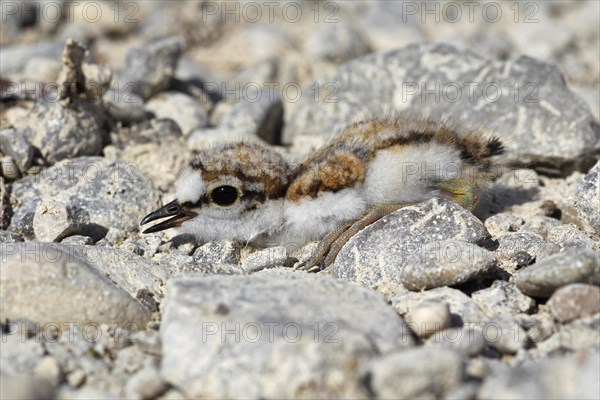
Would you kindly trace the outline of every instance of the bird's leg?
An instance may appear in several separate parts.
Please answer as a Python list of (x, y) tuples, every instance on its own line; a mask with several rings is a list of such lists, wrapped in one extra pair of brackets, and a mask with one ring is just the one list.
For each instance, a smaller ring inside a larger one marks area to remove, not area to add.
[(401, 205), (381, 205), (374, 208), (358, 220), (347, 223), (337, 228), (321, 240), (314, 255), (309, 260), (303, 269), (311, 272), (317, 271), (333, 263), (342, 247), (356, 234), (361, 230), (385, 216), (410, 204), (403, 204)]
[(439, 182), (435, 187), (453, 196), (451, 200), (466, 209), (472, 211), (478, 203), (480, 198), (480, 187), (473, 181), (463, 178), (456, 178)]

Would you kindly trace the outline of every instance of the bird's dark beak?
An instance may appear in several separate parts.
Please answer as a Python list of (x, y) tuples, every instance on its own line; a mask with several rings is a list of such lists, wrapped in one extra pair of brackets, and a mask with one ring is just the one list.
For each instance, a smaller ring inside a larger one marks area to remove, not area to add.
[(174, 217), (153, 226), (143, 231), (144, 234), (157, 232), (171, 228), (180, 226), (184, 222), (196, 216), (196, 213), (185, 209), (180, 205), (176, 199), (144, 217), (140, 223), (140, 225), (144, 225), (150, 222), (167, 217)]

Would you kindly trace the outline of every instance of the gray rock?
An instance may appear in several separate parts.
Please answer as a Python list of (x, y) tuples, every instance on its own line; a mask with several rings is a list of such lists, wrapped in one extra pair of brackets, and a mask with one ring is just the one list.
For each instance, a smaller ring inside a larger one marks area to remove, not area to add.
[(563, 287), (554, 292), (547, 303), (552, 313), (556, 319), (562, 322), (566, 322), (575, 319), (590, 316), (600, 312), (600, 288), (596, 286), (584, 284), (571, 284)]
[(448, 391), (444, 397), (444, 400), (475, 400), (479, 389), (480, 384), (473, 382), (468, 382), (459, 385), (455, 387)]
[(2, 258), (0, 279), (1, 293), (0, 312), (2, 320), (8, 319), (25, 318), (41, 323), (60, 323), (65, 322), (134, 324), (139, 327), (143, 327), (150, 317), (150, 312), (121, 289), (116, 286), (93, 267), (61, 245), (28, 242), (28, 243), (0, 244), (0, 254)]
[[(424, 44), (411, 46), (385, 53), (376, 53), (342, 65), (333, 76), (325, 78), (323, 82), (336, 82), (335, 101), (315, 103), (309, 95), (299, 101), (284, 130), (283, 143), (289, 143), (298, 135), (334, 135), (351, 122), (375, 116), (386, 115), (402, 110), (430, 115), (450, 115), (459, 122), (472, 126), (484, 126), (495, 132), (510, 132), (510, 140), (506, 141), (508, 159), (525, 163), (552, 165), (557, 172), (562, 168), (585, 163), (600, 150), (600, 128), (585, 103), (567, 88), (563, 77), (557, 67), (528, 57), (522, 57), (505, 62), (486, 60), (469, 51), (460, 51), (446, 44)], [(425, 89), (434, 90), (434, 94), (425, 95)], [(519, 87), (516, 102), (514, 87)]]
[(557, 348), (551, 350), (565, 351), (582, 351), (580, 350), (588, 351), (593, 350), (600, 353), (600, 313), (589, 317), (581, 318), (571, 321), (559, 327), (561, 328), (546, 342), (550, 342), (556, 337)]
[[(392, 2), (375, 2), (371, 3), (339, 3), (346, 6), (351, 4), (357, 6), (356, 15), (361, 16), (355, 19), (349, 21), (356, 24), (361, 27), (375, 51), (385, 51), (395, 49), (413, 43), (422, 42), (427, 39), (423, 28), (425, 24), (421, 23), (419, 13), (409, 14), (410, 6), (406, 7), (398, 7)], [(333, 18), (337, 20), (338, 14)]]
[(389, 297), (405, 290), (400, 280), (401, 272), (405, 266), (410, 254), (420, 254), (422, 247), (427, 243), (451, 239), (471, 243), (479, 243), (489, 236), (482, 222), (461, 207), (449, 201), (440, 199), (432, 199), (425, 202), (398, 210), (370, 225), (351, 238), (341, 250), (333, 265), (332, 274), (336, 277), (360, 283), (370, 288), (374, 288)]
[(0, 374), (0, 396), (4, 399), (44, 399), (55, 398), (55, 391), (51, 384), (44, 380), (28, 374), (11, 376), (2, 371)]
[(23, 242), (23, 238), (16, 234), (8, 231), (2, 230), (0, 230), (0, 243), (12, 243)]
[(7, 7), (5, 6), (0, 8), (0, 16), (2, 23), (0, 26), (0, 44), (4, 46), (13, 42), (17, 41), (21, 32), (21, 12), (14, 12), (19, 9), (16, 4), (14, 8)]
[(281, 97), (273, 90), (263, 89), (244, 97), (240, 101), (235, 103), (234, 107), (222, 118), (219, 128), (236, 132), (240, 134), (249, 135), (256, 135), (271, 145), (280, 143), (281, 131), (283, 124), (283, 105)]
[(264, 269), (277, 267), (278, 266), (285, 266), (288, 262), (288, 250), (283, 246), (275, 246), (253, 252), (240, 262), (243, 270), (249, 273), (257, 272)]
[(168, 88), (176, 70), (178, 60), (182, 52), (185, 45), (185, 40), (181, 37), (170, 37), (149, 44), (141, 47), (131, 49), (127, 54), (124, 64), (125, 68), (120, 79), (124, 86), (126, 83), (128, 88), (132, 88), (131, 92), (142, 97), (142, 98), (147, 99), (159, 92)]
[(505, 366), (495, 369), (490, 376), (485, 379), (478, 393), (478, 398), (485, 399), (530, 398), (599, 398), (600, 390), (597, 384), (600, 373), (600, 358), (597, 353), (592, 352), (587, 354), (579, 354), (560, 358), (542, 359), (521, 365), (510, 367)]
[(547, 241), (550, 243), (560, 243), (566, 241), (573, 240), (577, 240), (586, 243), (589, 248), (594, 248), (594, 241), (590, 239), (587, 234), (582, 231), (572, 224), (562, 224), (549, 229), (547, 236)]
[(514, 316), (522, 328), (525, 329), (529, 338), (530, 342), (537, 344), (547, 339), (556, 332), (557, 326), (553, 318), (550, 313), (539, 313), (531, 315), (523, 314), (518, 314)]
[(50, 331), (46, 334), (51, 339), (44, 342), (45, 351), (56, 360), (66, 374), (66, 382), (73, 387), (79, 387), (85, 381), (92, 383), (106, 377), (110, 367), (103, 355), (105, 351), (117, 352), (113, 346), (115, 338), (110, 336), (105, 329), (106, 325), (94, 323), (85, 324), (71, 323), (64, 330), (58, 329), (54, 332)]
[(577, 283), (600, 284), (600, 257), (597, 252), (590, 250), (569, 250), (552, 256), (542, 261), (520, 270), (515, 276), (515, 282), (518, 289), (526, 295), (538, 297), (549, 297), (557, 289), (563, 286), (573, 283)]
[(128, 231), (137, 230), (139, 221), (148, 210), (155, 209), (159, 204), (159, 196), (145, 176), (138, 172), (136, 166), (129, 163), (111, 161), (98, 157), (82, 157), (62, 162), (34, 176), (29, 176), (12, 184), (11, 201), (14, 213), (10, 224), (28, 238), (32, 236), (32, 221), (34, 212), (41, 202), (56, 201), (86, 210), (90, 216), (90, 223), (106, 228), (115, 228)]
[(450, 310), (448, 304), (444, 303), (423, 302), (412, 309), (405, 315), (405, 320), (407, 324), (416, 335), (420, 337), (428, 337), (435, 333), (448, 327), (450, 323), (451, 317)]
[(48, 42), (25, 45), (21, 44), (10, 46), (3, 46), (0, 50), (0, 70), (4, 73), (20, 71), (32, 57), (41, 57), (55, 59), (60, 59), (64, 46), (64, 41), (59, 42)]
[(391, 300), (394, 309), (400, 314), (405, 315), (422, 302), (426, 302), (446, 303), (449, 305), (451, 314), (451, 326), (459, 327), (468, 323), (477, 324), (487, 319), (486, 315), (481, 309), (470, 297), (458, 290), (444, 287), (445, 288), (438, 288), (422, 292), (409, 292), (395, 296)]
[(400, 281), (408, 290), (424, 290), (444, 286), (449, 286), (469, 281), (481, 276), (490, 271), (495, 265), (495, 258), (493, 253), (471, 243), (454, 240), (448, 240), (441, 242), (427, 243), (421, 247), (418, 254), (409, 254), (404, 267), (400, 273)]
[(541, 236), (545, 240), (547, 239), (549, 231), (556, 227), (557, 227), (563, 224), (557, 219), (545, 216), (535, 216), (528, 220), (519, 230), (522, 232), (527, 232), (536, 234)]
[(61, 244), (66, 245), (91, 245), (93, 244), (93, 240), (91, 237), (87, 236), (77, 235), (72, 235), (74, 236), (69, 236), (60, 241)]
[(0, 358), (2, 366), (2, 372), (9, 375), (22, 374), (33, 374), (34, 370), (38, 364), (42, 361), (44, 353), (44, 348), (39, 340), (29, 339), (21, 332), (17, 332), (10, 334), (3, 332), (0, 344)]
[(11, 117), (12, 109), (7, 110), (7, 117), (16, 129), (23, 132), (28, 142), (39, 150), (45, 161), (52, 164), (64, 159), (83, 156), (91, 156), (101, 154), (103, 135), (104, 111), (103, 106), (99, 103), (88, 101), (79, 101), (69, 106), (63, 106), (60, 102), (52, 101), (40, 101), (35, 104), (23, 119), (13, 120), (17, 117)]
[(160, 119), (167, 118), (173, 119), (179, 126), (184, 136), (188, 136), (192, 131), (206, 127), (208, 123), (208, 115), (204, 108), (193, 98), (183, 93), (171, 92), (163, 92), (151, 98), (146, 104), (146, 109), (154, 114), (156, 118)]
[(159, 370), (154, 366), (146, 366), (132, 375), (128, 380), (125, 389), (125, 394), (128, 399), (152, 399), (163, 393), (167, 388), (166, 384), (159, 374)]
[(582, 180), (577, 188), (575, 207), (576, 207), (582, 220), (586, 221), (589, 228), (590, 233), (594, 234), (596, 237), (600, 237), (600, 213), (599, 209), (600, 201), (599, 177), (600, 171), (600, 160), (595, 165)]
[(425, 398), (440, 398), (447, 392), (460, 383), (464, 375), (464, 364), (460, 354), (450, 349), (427, 347), (419, 347), (389, 354), (371, 361), (364, 369), (364, 378), (376, 398), (402, 399)]
[(485, 220), (484, 224), (487, 229), (492, 237), (498, 237), (509, 232), (514, 232), (519, 230), (524, 223), (523, 219), (516, 215), (508, 213), (501, 213), (491, 216)]
[(37, 377), (42, 379), (49, 383), (54, 389), (61, 383), (62, 377), (62, 372), (58, 363), (53, 357), (49, 356), (45, 356), (36, 366), (34, 372)]
[(481, 327), (466, 325), (460, 328), (456, 327), (450, 327), (432, 335), (426, 343), (429, 345), (444, 346), (453, 349), (466, 357), (476, 356), (482, 352), (486, 344)]
[[(167, 280), (168, 274), (158, 264), (125, 250), (107, 247), (73, 245), (61, 246), (61, 248), (66, 248), (72, 254), (85, 261), (92, 266), (104, 276), (117, 285), (117, 286), (142, 302), (147, 301), (149, 296), (156, 301), (162, 298), (163, 284)], [(150, 292), (143, 297), (140, 295), (145, 291)]]
[(90, 221), (89, 213), (81, 208), (71, 207), (59, 202), (53, 201), (40, 203), (37, 207), (33, 219), (33, 228), (36, 239), (42, 242), (58, 242), (68, 236), (82, 232), (86, 228)]
[(197, 248), (193, 254), (194, 261), (197, 263), (212, 264), (237, 264), (240, 256), (240, 245), (238, 242), (230, 241), (222, 241), (218, 242), (209, 242)]
[(530, 233), (514, 232), (516, 233), (509, 233), (498, 238), (499, 246), (496, 252), (500, 259), (513, 263), (518, 266), (523, 266), (531, 264), (532, 261), (536, 259), (546, 244), (542, 237), (536, 234)]
[(589, 250), (593, 249), (592, 241), (588, 240), (583, 241), (578, 239), (567, 239), (567, 240), (556, 242), (558, 243), (549, 243), (544, 246), (538, 254), (537, 261), (542, 261), (556, 254), (562, 253), (568, 250)]
[[(406, 326), (380, 296), (368, 290), (326, 277), (291, 271), (286, 269), (265, 270), (249, 276), (184, 277), (170, 280), (161, 325), (161, 337), (163, 346), (162, 375), (166, 381), (184, 391), (186, 396), (233, 397), (298, 397), (367, 396), (358, 378), (360, 364), (381, 352), (412, 345), (413, 341)], [(237, 383), (231, 386), (232, 378)]]
[(331, 24), (325, 23), (320, 25), (313, 31), (304, 45), (307, 52), (316, 58), (337, 63), (341, 63), (364, 55), (370, 52), (370, 47), (363, 33), (351, 24), (340, 22), (341, 23)]
[(477, 291), (471, 294), (472, 300), (487, 313), (491, 317), (503, 314), (513, 315), (520, 313), (529, 313), (534, 310), (536, 304), (534, 300), (520, 292), (513, 283), (504, 281), (496, 280), (491, 287)]
[(113, 89), (106, 92), (103, 97), (103, 101), (105, 105), (107, 114), (116, 120), (121, 122), (124, 124), (133, 124), (142, 122), (148, 120), (150, 116), (145, 107), (142, 97), (132, 93), (123, 92), (123, 90)]
[[(9, 193), (5, 185), (4, 177), (0, 177), (0, 229), (4, 230), (9, 226), (12, 213), (9, 198)], [(0, 235), (3, 239), (6, 235)]]
[(24, 79), (32, 81), (48, 83), (56, 82), (62, 67), (62, 64), (59, 59), (54, 59), (43, 57), (36, 57), (27, 61), (23, 69), (22, 75)]
[(21, 175), (17, 164), (13, 158), (9, 156), (5, 156), (0, 159), (1, 175), (5, 177), (10, 180), (14, 180), (19, 179)]
[(32, 164), (34, 151), (32, 146), (27, 141), (24, 136), (24, 134), (13, 129), (5, 129), (0, 131), (0, 151), (13, 158), (19, 169), (22, 174), (26, 172)]
[(528, 336), (526, 332), (519, 324), (516, 319), (508, 315), (499, 315), (481, 325), (483, 337), (487, 345), (491, 346), (504, 353), (514, 354), (520, 349), (524, 348), (528, 340)]

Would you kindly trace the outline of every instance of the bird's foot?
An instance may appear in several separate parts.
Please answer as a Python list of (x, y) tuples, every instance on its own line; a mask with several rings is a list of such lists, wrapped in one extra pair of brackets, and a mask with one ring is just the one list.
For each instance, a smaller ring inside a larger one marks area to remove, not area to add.
[(351, 221), (337, 228), (326, 236), (320, 241), (314, 254), (301, 269), (310, 272), (317, 272), (325, 268), (333, 263), (343, 246), (356, 234), (361, 230), (385, 216), (409, 204), (401, 205), (384, 205), (378, 206), (370, 211), (360, 219), (355, 221)]

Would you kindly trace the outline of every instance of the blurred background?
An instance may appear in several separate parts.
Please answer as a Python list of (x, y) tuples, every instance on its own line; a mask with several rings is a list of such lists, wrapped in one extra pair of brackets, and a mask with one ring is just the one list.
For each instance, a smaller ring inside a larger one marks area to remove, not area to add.
[[(233, 86), (235, 82), (278, 82), (280, 88), (290, 82), (306, 87), (333, 72), (338, 65), (373, 52), (382, 52), (415, 43), (430, 42), (445, 42), (488, 58), (501, 60), (526, 55), (558, 64), (570, 87), (589, 103), (595, 116), (599, 117), (600, 91), (600, 1), (488, 1), (468, 2), (376, 0), (350, 1), (206, 1), (64, 1), (2, 0), (1, 52), (0, 72), (5, 79), (28, 81), (54, 81), (59, 73), (63, 40), (73, 38), (88, 44), (95, 62), (109, 66), (114, 71), (122, 71), (128, 50), (159, 39), (179, 35), (185, 38), (185, 52), (178, 65), (175, 77), (196, 76), (205, 81)], [(285, 114), (290, 115), (295, 104), (284, 99)]]

